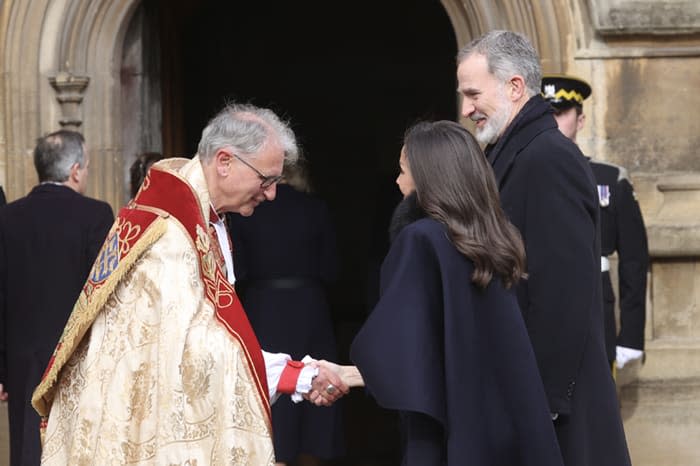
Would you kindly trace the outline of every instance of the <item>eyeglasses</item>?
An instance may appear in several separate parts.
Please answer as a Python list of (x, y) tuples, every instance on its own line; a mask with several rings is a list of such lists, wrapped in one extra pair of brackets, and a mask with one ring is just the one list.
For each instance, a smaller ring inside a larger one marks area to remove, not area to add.
[(266, 189), (272, 185), (282, 180), (283, 176), (279, 175), (271, 176), (265, 175), (256, 168), (241, 157), (231, 151), (231, 155), (238, 159), (238, 160), (251, 169), (257, 174), (261, 181), (260, 188), (262, 189)]

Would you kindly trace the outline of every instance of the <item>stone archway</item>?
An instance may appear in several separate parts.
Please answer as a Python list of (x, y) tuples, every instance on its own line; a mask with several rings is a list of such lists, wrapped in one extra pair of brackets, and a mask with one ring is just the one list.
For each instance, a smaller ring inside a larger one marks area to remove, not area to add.
[(540, 55), (545, 71), (560, 71), (569, 57), (569, 52), (566, 46), (570, 39), (566, 31), (574, 30), (573, 19), (570, 12), (556, 1), (509, 0), (497, 3), (486, 0), (440, 0), (450, 18), (460, 47), (481, 34), (494, 29), (505, 29), (523, 33), (532, 40)]
[(90, 146), (92, 175), (89, 195), (106, 200), (115, 208), (122, 204), (123, 192), (122, 172), (119, 111), (119, 68), (124, 35), (138, 0), (10, 1), (4, 2), (0, 23), (5, 34), (0, 38), (2, 91), (0, 105), (6, 116), (0, 129), (0, 150), (6, 155), (0, 163), (0, 169), (4, 168), (9, 197), (15, 198), (25, 194), (36, 181), (30, 154), (37, 136), (63, 127), (82, 130)]
[[(120, 70), (125, 33), (139, 0), (6, 0), (2, 5), (0, 29), (5, 32), (0, 38), (0, 106), (5, 117), (0, 128), (0, 150), (5, 156), (0, 159), (0, 180), (4, 179), (9, 197), (13, 199), (26, 193), (36, 180), (31, 160), (31, 152), (36, 136), (63, 127), (81, 128), (91, 148), (93, 173), (89, 195), (106, 200), (118, 209), (124, 200), (123, 164), (120, 111)], [(560, 31), (560, 25), (568, 25), (562, 30), (571, 30), (572, 19), (568, 11), (553, 1), (509, 0), (498, 5), (486, 0), (442, 0), (460, 45), (488, 30), (496, 28), (512, 29), (527, 34), (539, 49), (545, 70), (560, 71), (568, 56), (566, 44), (569, 37)]]

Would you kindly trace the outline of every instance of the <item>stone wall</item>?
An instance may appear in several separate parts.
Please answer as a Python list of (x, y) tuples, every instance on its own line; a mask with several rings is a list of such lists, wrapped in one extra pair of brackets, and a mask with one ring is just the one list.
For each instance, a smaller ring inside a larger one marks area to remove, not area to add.
[(591, 82), (594, 93), (587, 103), (588, 128), (579, 140), (586, 153), (627, 167), (632, 177), (647, 226), (651, 259), (646, 332), (646, 363), (636, 363), (618, 373), (622, 412), (633, 462), (637, 466), (695, 465), (700, 463), (700, 331), (700, 164), (697, 160), (700, 143), (700, 25), (700, 3), (687, 1), (590, 0), (581, 7), (582, 18), (589, 17), (591, 26), (579, 28), (569, 72), (581, 75)]
[(700, 173), (687, 172), (682, 174), (643, 175), (637, 176), (637, 185), (644, 203), (652, 259), (647, 332), (647, 352), (646, 363), (621, 372), (620, 388), (624, 420), (634, 464), (639, 466), (688, 465), (700, 464), (700, 446), (697, 441), (700, 436)]

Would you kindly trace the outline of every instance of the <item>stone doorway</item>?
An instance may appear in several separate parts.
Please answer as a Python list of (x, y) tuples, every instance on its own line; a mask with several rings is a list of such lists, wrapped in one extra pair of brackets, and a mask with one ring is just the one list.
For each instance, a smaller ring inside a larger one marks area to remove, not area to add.
[[(4, 0), (0, 18), (0, 107), (5, 118), (0, 126), (0, 177), (11, 200), (23, 195), (36, 183), (30, 156), (36, 136), (63, 127), (81, 129), (89, 142), (92, 154), (90, 195), (107, 201), (117, 210), (126, 202), (126, 170), (137, 150), (160, 150), (169, 155), (190, 155), (205, 121), (229, 97), (279, 109), (291, 119), (312, 164), (319, 194), (327, 199), (333, 209), (345, 266), (341, 284), (335, 293), (337, 326), (342, 355), (373, 301), (372, 276), (385, 250), (385, 222), (398, 194), (393, 183), (401, 136), (406, 126), (418, 118), (456, 118), (454, 59), (457, 46), (492, 28), (520, 30), (535, 39), (546, 67), (560, 69), (566, 35), (559, 26), (570, 24), (568, 9), (553, 1), (507, 0), (496, 5), (489, 0), (389, 1), (374, 3), (364, 0), (330, 6), (319, 0), (283, 5), (248, 2), (175, 0), (77, 0), (39, 5), (27, 0)], [(396, 464), (395, 429), (359, 391), (349, 417), (347, 464)]]
[[(144, 76), (151, 70), (160, 68), (161, 93), (140, 104), (144, 113), (155, 105), (162, 105), (162, 149), (167, 155), (192, 156), (206, 121), (228, 101), (245, 101), (272, 108), (290, 119), (308, 161), (317, 194), (328, 202), (335, 222), (342, 268), (340, 281), (331, 298), (341, 358), (347, 363), (348, 346), (375, 301), (379, 265), (387, 248), (386, 233), (390, 214), (400, 195), (394, 183), (403, 133), (407, 126), (420, 119), (454, 119), (458, 116), (454, 63), (458, 43), (447, 13), (441, 4), (426, 0), (408, 3), (397, 0), (378, 3), (365, 0), (349, 3), (342, 12), (330, 14), (326, 2), (283, 3), (275, 5), (211, 0), (204, 2), (145, 0), (136, 12), (133, 20), (160, 28), (158, 40), (145, 33), (150, 27), (130, 27), (143, 33), (143, 45), (160, 50), (158, 54), (142, 51)], [(334, 464), (398, 464), (398, 431), (393, 414), (379, 410), (361, 391), (346, 400), (346, 420), (347, 458)], [(155, 55), (161, 64), (152, 65)]]

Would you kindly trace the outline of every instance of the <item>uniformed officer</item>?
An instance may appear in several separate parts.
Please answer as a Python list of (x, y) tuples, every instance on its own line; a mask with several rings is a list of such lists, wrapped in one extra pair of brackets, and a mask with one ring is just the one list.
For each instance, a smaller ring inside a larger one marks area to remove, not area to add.
[[(601, 231), (602, 247), (601, 268), (603, 280), (604, 312), (606, 340), (606, 349), (609, 361), (621, 369), (627, 362), (643, 357), (648, 253), (646, 231), (642, 216), (631, 182), (625, 169), (616, 165), (590, 159), (591, 167), (597, 182), (601, 216)], [(560, 75), (544, 75), (542, 81), (542, 95), (552, 104), (559, 129), (575, 143), (577, 133), (584, 125), (583, 101), (591, 94), (591, 87), (584, 81), (575, 77)], [(614, 312), (615, 300), (609, 271), (610, 267), (608, 256), (617, 251), (619, 261), (618, 268), (620, 303), (620, 330), (617, 334)]]

